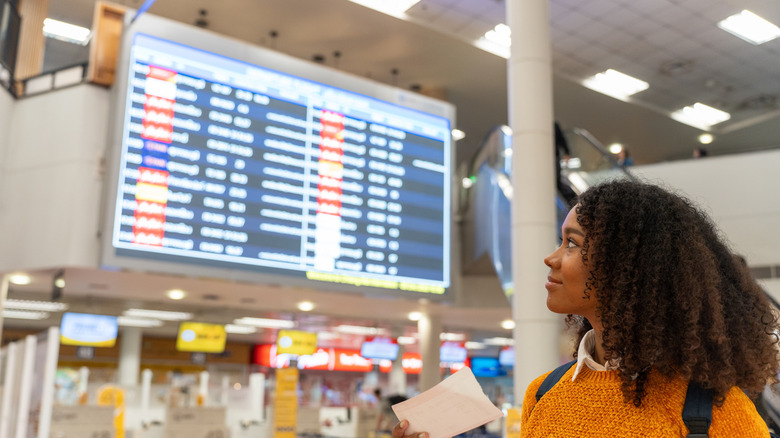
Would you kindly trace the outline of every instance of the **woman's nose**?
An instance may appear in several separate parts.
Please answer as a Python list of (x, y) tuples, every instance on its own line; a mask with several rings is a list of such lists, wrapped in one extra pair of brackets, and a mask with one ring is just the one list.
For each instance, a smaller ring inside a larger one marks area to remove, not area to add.
[(558, 248), (557, 247), (554, 251), (544, 258), (544, 261), (545, 265), (552, 268), (554, 263), (556, 263), (557, 257)]

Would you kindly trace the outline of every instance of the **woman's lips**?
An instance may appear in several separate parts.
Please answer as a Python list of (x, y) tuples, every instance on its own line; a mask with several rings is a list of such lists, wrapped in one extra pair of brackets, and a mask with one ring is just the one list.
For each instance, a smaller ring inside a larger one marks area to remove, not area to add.
[(555, 286), (563, 284), (562, 283), (562, 282), (550, 276), (547, 277), (547, 283), (546, 281), (545, 287), (548, 289)]

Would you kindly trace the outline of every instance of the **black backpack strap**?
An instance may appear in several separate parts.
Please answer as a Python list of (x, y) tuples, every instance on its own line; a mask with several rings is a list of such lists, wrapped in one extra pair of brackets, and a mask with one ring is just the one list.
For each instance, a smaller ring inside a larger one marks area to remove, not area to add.
[(536, 401), (538, 402), (546, 392), (550, 390), (562, 377), (576, 362), (576, 359), (570, 362), (562, 365), (558, 367), (549, 374), (543, 381), (536, 393)]
[(682, 416), (685, 424), (689, 430), (688, 438), (707, 438), (710, 425), (712, 421), (713, 391), (710, 389), (703, 389), (695, 382), (691, 381), (688, 386)]

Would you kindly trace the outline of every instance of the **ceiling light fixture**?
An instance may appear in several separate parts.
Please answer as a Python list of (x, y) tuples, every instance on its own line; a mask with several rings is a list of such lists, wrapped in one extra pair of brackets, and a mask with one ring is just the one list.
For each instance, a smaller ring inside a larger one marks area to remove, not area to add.
[(440, 340), (445, 341), (464, 341), (466, 338), (465, 334), (457, 333), (452, 333), (444, 332), (440, 334)]
[(68, 304), (57, 302), (37, 301), (23, 300), (9, 299), (5, 301), (5, 309), (24, 310), (32, 311), (53, 312), (60, 312), (68, 309)]
[(452, 129), (451, 134), (454, 141), (458, 141), (466, 137), (465, 132), (459, 129)]
[(485, 344), (480, 342), (469, 341), (464, 344), (465, 348), (469, 349), (470, 350), (475, 350), (487, 348)]
[(700, 129), (707, 130), (714, 125), (730, 119), (730, 114), (698, 102), (693, 105), (683, 108), (672, 113), (671, 117), (678, 121)]
[(297, 308), (301, 311), (306, 312), (313, 310), (315, 306), (313, 302), (307, 301), (302, 301), (297, 304)]
[(739, 13), (726, 18), (718, 23), (718, 27), (754, 45), (759, 45), (772, 40), (780, 36), (780, 28), (774, 24), (748, 10), (744, 10)]
[(263, 318), (245, 317), (233, 320), (234, 324), (264, 328), (287, 329), (294, 328), (296, 325), (295, 321)]
[(12, 319), (40, 320), (46, 319), (49, 317), (49, 313), (45, 312), (28, 311), (18, 310), (9, 310), (3, 309), (2, 314), (3, 318)]
[(412, 321), (419, 321), (421, 318), (422, 320), (423, 314), (420, 312), (413, 311), (415, 312), (410, 312), (408, 315), (408, 319)]
[(158, 327), (163, 325), (163, 321), (159, 319), (142, 318), (125, 316), (120, 316), (116, 319), (119, 326), (130, 327), (139, 327), (143, 328)]
[(26, 274), (12, 274), (9, 278), (10, 283), (17, 285), (29, 285), (32, 281), (30, 276)]
[(511, 37), (511, 28), (503, 23), (498, 23), (493, 29), (489, 30), (475, 42), (476, 47), (507, 59), (510, 57)]
[(382, 329), (374, 327), (370, 327), (350, 325), (343, 325), (345, 324), (337, 326), (335, 330), (341, 333), (353, 334), (360, 335), (374, 335), (383, 334), (385, 331)]
[(405, 12), (409, 10), (411, 7), (420, 2), (420, 0), (348, 0), (354, 3), (359, 4), (365, 7), (399, 18), (405, 18)]
[(502, 346), (509, 346), (514, 345), (514, 340), (509, 338), (501, 337), (494, 337), (490, 338), (487, 338), (482, 341), (487, 345)]
[(90, 38), (90, 30), (86, 28), (48, 18), (45, 18), (44, 23), (43, 32), (44, 36), (66, 42), (81, 45), (83, 46), (87, 44)]
[(649, 83), (625, 74), (613, 69), (609, 69), (605, 71), (585, 79), (582, 83), (585, 87), (621, 100), (625, 100), (630, 96), (645, 90), (649, 87)]
[(620, 153), (623, 149), (623, 147), (621, 143), (614, 143), (610, 145), (609, 148), (610, 153), (615, 154), (616, 154)]
[(399, 336), (396, 340), (399, 345), (410, 345), (415, 343), (416, 341), (414, 337), (408, 336)]
[(507, 319), (503, 321), (500, 324), (502, 328), (509, 330), (514, 329), (516, 325), (514, 321), (510, 319)]
[(183, 299), (187, 296), (186, 292), (180, 289), (174, 289), (166, 292), (166, 295), (169, 299), (174, 300), (179, 300)]
[(251, 334), (257, 332), (257, 327), (248, 326), (244, 325), (230, 324), (225, 324), (225, 332), (232, 334)]
[(165, 311), (159, 310), (143, 309), (131, 308), (133, 309), (128, 309), (123, 312), (124, 316), (140, 318), (154, 318), (163, 320), (176, 321), (184, 320), (192, 318), (192, 314), (185, 312)]
[(702, 133), (704, 134), (699, 135), (698, 140), (701, 144), (709, 144), (713, 142), (715, 137), (711, 134), (707, 133)]

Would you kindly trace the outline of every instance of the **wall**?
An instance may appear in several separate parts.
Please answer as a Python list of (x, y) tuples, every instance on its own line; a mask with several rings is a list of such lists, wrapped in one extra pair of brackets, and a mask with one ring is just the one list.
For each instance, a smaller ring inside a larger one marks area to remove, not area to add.
[(770, 267), (775, 271), (774, 278), (763, 278), (758, 281), (776, 298), (780, 298), (780, 237), (777, 230), (780, 223), (780, 205), (777, 201), (777, 191), (780, 187), (780, 150), (735, 155), (708, 157), (704, 159), (678, 161), (632, 168), (632, 173), (644, 179), (678, 189), (708, 211), (736, 252), (744, 256), (751, 268)]
[(4, 270), (61, 266), (96, 266), (98, 250), (97, 234), (103, 178), (101, 167), (101, 158), (106, 146), (109, 111), (109, 92), (105, 89), (89, 85), (79, 85), (12, 102), (12, 111), (8, 111), (4, 102), (0, 100), (0, 112), (10, 113), (10, 117), (0, 117), (8, 124), (7, 137), (0, 137), (0, 151), (3, 171), (0, 177), (0, 264)]

